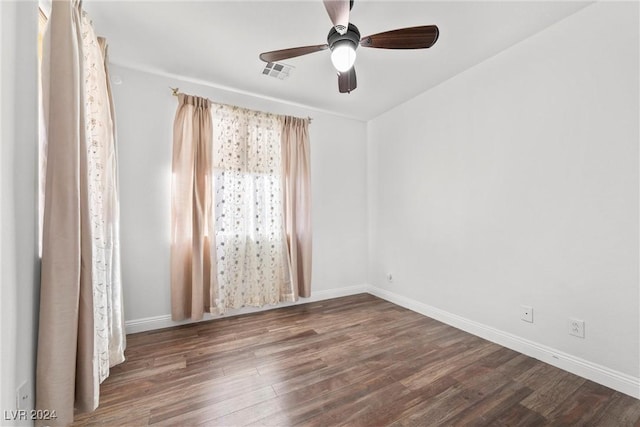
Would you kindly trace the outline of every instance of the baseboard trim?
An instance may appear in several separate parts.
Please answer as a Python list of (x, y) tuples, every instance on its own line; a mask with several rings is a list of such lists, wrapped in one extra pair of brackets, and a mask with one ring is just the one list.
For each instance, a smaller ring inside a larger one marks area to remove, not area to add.
[(544, 362), (623, 393), (640, 400), (640, 379), (582, 359), (552, 348), (497, 329), (462, 317), (375, 286), (369, 286), (366, 292), (413, 311), (447, 324)]
[[(370, 289), (369, 285), (352, 286), (312, 292), (311, 298), (300, 298), (297, 302), (283, 303), (274, 306), (254, 307), (246, 307), (234, 310), (230, 310), (223, 315), (213, 315), (206, 313), (204, 317), (201, 321), (211, 320), (276, 309), (284, 307), (319, 301), (362, 293), (366, 293)], [(149, 331), (198, 322), (193, 320), (177, 321), (173, 321), (170, 314), (155, 316), (125, 321), (125, 329), (127, 334)]]

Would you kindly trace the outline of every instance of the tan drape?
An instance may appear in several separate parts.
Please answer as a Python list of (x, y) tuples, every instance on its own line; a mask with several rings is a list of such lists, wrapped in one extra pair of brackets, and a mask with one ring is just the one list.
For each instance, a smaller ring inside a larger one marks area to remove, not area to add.
[(174, 134), (172, 168), (172, 222), (171, 269), (172, 320), (180, 320), (190, 318), (197, 320), (202, 318), (205, 310), (211, 310), (215, 275), (215, 264), (211, 248), (215, 246), (212, 218), (211, 185), (212, 179), (211, 156), (212, 121), (209, 100), (179, 93), (179, 103), (174, 123)]
[(291, 279), (300, 296), (309, 297), (311, 293), (311, 271), (312, 239), (311, 206), (310, 163), (310, 154), (308, 124), (308, 119), (286, 116), (283, 121), (282, 140), (282, 156), (285, 223), (291, 267)]
[(74, 399), (81, 410), (94, 410), (97, 397), (91, 362), (93, 354), (93, 336), (87, 332), (93, 328), (91, 276), (91, 263), (80, 263), (83, 258), (90, 258), (91, 245), (82, 238), (82, 229), (87, 227), (87, 217), (83, 214), (82, 197), (86, 192), (86, 164), (81, 142), (84, 137), (84, 127), (81, 123), (82, 112), (81, 85), (80, 15), (78, 2), (53, 1), (43, 61), (43, 104), (47, 133), (47, 160), (43, 230), (39, 333), (36, 382), (36, 408), (56, 408), (57, 414), (56, 425), (66, 425), (73, 421)]
[(117, 171), (109, 99), (103, 58), (88, 18), (82, 12), (79, 1), (53, 1), (45, 37), (42, 67), (43, 155), (46, 159), (44, 195), (40, 308), (36, 384), (36, 409), (56, 409), (57, 419), (36, 421), (37, 425), (68, 425), (73, 421), (74, 409), (81, 412), (94, 410), (98, 406), (100, 381), (108, 376), (109, 367), (124, 360), (124, 340), (122, 306), (120, 285), (118, 231), (118, 202), (114, 183)]

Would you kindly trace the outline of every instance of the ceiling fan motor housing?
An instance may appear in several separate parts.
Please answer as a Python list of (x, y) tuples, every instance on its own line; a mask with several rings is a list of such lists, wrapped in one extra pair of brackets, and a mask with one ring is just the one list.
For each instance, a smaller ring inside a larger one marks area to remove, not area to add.
[(333, 26), (329, 32), (327, 39), (327, 42), (331, 50), (333, 50), (334, 46), (341, 43), (341, 42), (346, 41), (353, 45), (354, 51), (359, 45), (361, 36), (359, 31), (357, 27), (349, 22), (348, 31), (344, 34), (339, 34)]

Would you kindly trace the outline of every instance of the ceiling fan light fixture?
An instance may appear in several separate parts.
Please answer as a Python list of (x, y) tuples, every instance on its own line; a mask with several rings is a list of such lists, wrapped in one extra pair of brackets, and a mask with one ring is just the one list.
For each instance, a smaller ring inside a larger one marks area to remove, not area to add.
[(430, 48), (438, 40), (439, 30), (436, 25), (427, 25), (401, 28), (374, 34), (362, 38), (358, 28), (353, 24), (349, 22), (350, 16), (349, 11), (353, 5), (353, 0), (322, 0), (333, 25), (328, 32), (326, 44), (284, 49), (260, 53), (259, 58), (265, 62), (276, 62), (284, 59), (293, 58), (327, 49), (331, 49), (331, 60), (333, 65), (338, 72), (338, 88), (340, 93), (349, 93), (357, 88), (356, 74), (354, 66), (358, 47), (385, 49), (421, 49)]
[(356, 59), (356, 46), (349, 40), (340, 40), (331, 47), (331, 62), (338, 72), (346, 72), (352, 68)]

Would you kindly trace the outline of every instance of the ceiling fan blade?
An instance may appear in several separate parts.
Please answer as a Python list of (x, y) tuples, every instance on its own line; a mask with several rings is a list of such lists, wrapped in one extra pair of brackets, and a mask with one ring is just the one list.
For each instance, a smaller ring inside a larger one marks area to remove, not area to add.
[(324, 50), (328, 48), (328, 44), (322, 44), (324, 45), (319, 45), (300, 47), (278, 50), (268, 52), (264, 52), (259, 55), (260, 59), (265, 62), (276, 62), (281, 60), (300, 56)]
[(349, 24), (350, 0), (323, 0), (325, 7), (330, 18), (336, 30), (339, 34), (346, 34)]
[(360, 45), (364, 47), (391, 49), (416, 49), (429, 48), (437, 41), (439, 34), (439, 30), (437, 26), (433, 25), (427, 26), (419, 26), (393, 30), (376, 34), (361, 38)]
[(349, 93), (357, 88), (357, 81), (356, 76), (355, 67), (353, 67), (349, 70), (338, 74), (338, 78), (339, 90), (340, 93)]

